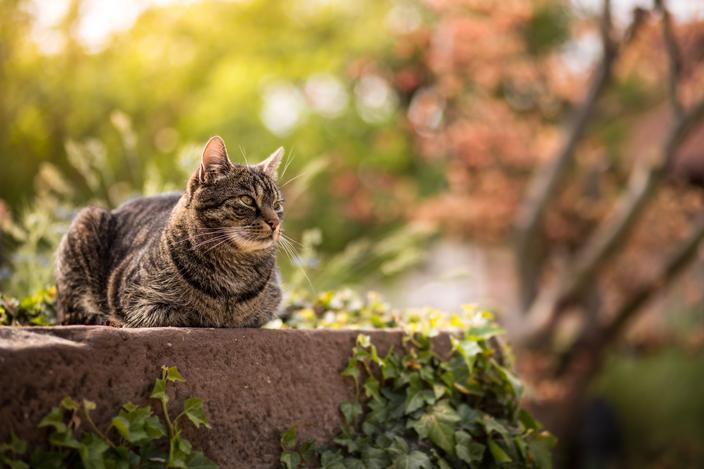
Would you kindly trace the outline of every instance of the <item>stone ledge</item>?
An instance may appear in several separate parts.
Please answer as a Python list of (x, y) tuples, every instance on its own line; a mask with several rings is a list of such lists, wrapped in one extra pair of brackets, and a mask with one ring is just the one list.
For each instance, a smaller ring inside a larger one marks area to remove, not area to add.
[[(40, 419), (67, 394), (75, 399), (87, 398), (99, 404), (93, 415), (99, 426), (108, 422), (122, 403), (129, 401), (144, 405), (162, 365), (177, 366), (187, 380), (171, 387), (178, 409), (186, 397), (202, 397), (212, 429), (186, 433), (193, 443), (224, 468), (263, 468), (278, 467), (280, 433), (295, 424), (302, 439), (329, 440), (337, 433), (340, 425), (339, 404), (344, 400), (353, 398), (354, 390), (339, 374), (346, 364), (358, 333), (369, 334), (381, 353), (401, 343), (401, 330), (295, 330), (171, 328), (121, 329), (98, 326), (63, 326), (50, 328), (0, 328), (0, 442), (7, 440), (11, 429), (30, 443), (45, 440), (44, 431), (35, 428)], [(436, 338), (448, 346), (447, 336)]]

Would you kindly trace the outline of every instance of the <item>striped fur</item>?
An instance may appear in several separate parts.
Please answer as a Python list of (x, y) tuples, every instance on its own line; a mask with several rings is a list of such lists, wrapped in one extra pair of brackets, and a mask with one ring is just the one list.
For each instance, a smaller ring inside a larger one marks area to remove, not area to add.
[(281, 298), (279, 275), (275, 258), (282, 217), (282, 195), (275, 181), (276, 169), (281, 159), (282, 149), (255, 167), (230, 163), (222, 139), (215, 137), (206, 145), (201, 166), (190, 179), (183, 194), (174, 193), (135, 199), (110, 212), (94, 207), (83, 209), (74, 220), (59, 247), (56, 271), (59, 315), (63, 324), (107, 324), (132, 327), (179, 326), (212, 327), (258, 327), (275, 317)]

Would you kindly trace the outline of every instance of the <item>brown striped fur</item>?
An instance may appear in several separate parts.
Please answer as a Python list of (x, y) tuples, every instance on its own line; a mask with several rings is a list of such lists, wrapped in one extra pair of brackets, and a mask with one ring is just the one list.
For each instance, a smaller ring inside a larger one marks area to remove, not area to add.
[(79, 212), (61, 243), (57, 257), (57, 300), (60, 319), (65, 324), (108, 324), (133, 327), (180, 326), (227, 327), (258, 327), (275, 317), (282, 297), (275, 257), (283, 214), (282, 195), (274, 178), (284, 150), (278, 150), (263, 162), (253, 167), (230, 163), (223, 140), (214, 136), (205, 147), (201, 165), (189, 180), (185, 192), (140, 198), (126, 203), (112, 212), (91, 206)]

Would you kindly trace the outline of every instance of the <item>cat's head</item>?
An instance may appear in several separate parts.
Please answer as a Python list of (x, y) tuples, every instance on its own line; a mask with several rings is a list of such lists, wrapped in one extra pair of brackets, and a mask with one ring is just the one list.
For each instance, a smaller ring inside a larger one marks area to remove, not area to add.
[(283, 148), (279, 148), (261, 163), (250, 165), (237, 164), (230, 161), (223, 139), (216, 135), (208, 141), (203, 151), (201, 164), (189, 180), (186, 196), (188, 201), (187, 208), (191, 211), (196, 228), (204, 233), (219, 233), (225, 242), (232, 242), (242, 251), (257, 251), (272, 247), (280, 236), (281, 223), (283, 219), (283, 195), (277, 184), (277, 171), (284, 153)]

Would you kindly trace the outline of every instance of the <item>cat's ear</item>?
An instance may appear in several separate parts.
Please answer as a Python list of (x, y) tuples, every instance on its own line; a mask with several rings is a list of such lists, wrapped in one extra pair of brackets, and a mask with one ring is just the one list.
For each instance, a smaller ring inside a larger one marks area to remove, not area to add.
[(282, 160), (283, 156), (285, 152), (283, 147), (279, 147), (278, 149), (273, 152), (270, 156), (260, 163), (256, 165), (256, 167), (272, 178), (276, 180), (277, 178), (277, 170)]
[(199, 180), (204, 183), (208, 178), (218, 174), (225, 170), (230, 168), (232, 164), (229, 159), (224, 141), (220, 136), (213, 136), (208, 141), (203, 150), (202, 159), (199, 171)]

